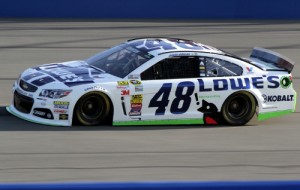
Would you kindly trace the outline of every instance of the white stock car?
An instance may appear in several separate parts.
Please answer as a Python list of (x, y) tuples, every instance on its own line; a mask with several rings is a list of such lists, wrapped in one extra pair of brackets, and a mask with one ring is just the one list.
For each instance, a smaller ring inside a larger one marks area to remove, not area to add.
[(232, 125), (245, 125), (257, 111), (259, 121), (295, 111), (296, 93), (293, 88), (291, 72), (295, 63), (272, 51), (260, 48), (254, 48), (249, 59), (241, 58), (215, 48), (188, 40), (171, 38), (159, 38), (153, 37), (133, 39), (93, 56), (85, 61), (75, 61), (42, 65), (27, 69), (19, 77), (13, 86), (13, 102), (6, 109), (15, 116), (34, 122), (48, 125), (69, 126), (73, 124), (94, 125), (111, 123), (115, 125), (140, 125), (217, 124), (221, 122)]

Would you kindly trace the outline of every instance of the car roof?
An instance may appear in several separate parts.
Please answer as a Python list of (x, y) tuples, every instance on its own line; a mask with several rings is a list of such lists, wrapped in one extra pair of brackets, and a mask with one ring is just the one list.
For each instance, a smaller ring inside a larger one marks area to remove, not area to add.
[(195, 42), (191, 40), (175, 38), (157, 37), (147, 37), (143, 38), (137, 38), (128, 40), (126, 43), (134, 47), (143, 51), (145, 51), (155, 56), (159, 55), (159, 54), (175, 52), (203, 52), (210, 53), (225, 54), (224, 52), (218, 49), (211, 46), (210, 46)]

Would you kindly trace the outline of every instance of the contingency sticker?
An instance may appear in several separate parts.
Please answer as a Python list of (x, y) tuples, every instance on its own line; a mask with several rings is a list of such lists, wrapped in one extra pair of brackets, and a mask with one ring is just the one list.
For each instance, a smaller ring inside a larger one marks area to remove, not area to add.
[(59, 109), (68, 109), (69, 105), (69, 102), (63, 101), (54, 101), (54, 108)]
[(132, 94), (130, 103), (131, 105), (131, 109), (129, 113), (129, 116), (141, 116), (142, 103), (143, 99), (143, 95), (133, 95)]
[(139, 80), (130, 80), (130, 82), (131, 84), (136, 86), (141, 85), (141, 81)]
[(129, 82), (127, 81), (117, 81), (117, 88), (128, 88), (129, 84)]

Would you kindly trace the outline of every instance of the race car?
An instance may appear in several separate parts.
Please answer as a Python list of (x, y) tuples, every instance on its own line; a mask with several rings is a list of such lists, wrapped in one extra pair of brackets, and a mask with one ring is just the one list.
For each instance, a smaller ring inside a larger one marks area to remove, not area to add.
[(150, 37), (144, 38), (131, 39), (93, 56), (84, 61), (74, 61), (59, 63), (46, 64), (30, 68), (24, 71), (13, 85), (13, 97), (12, 104), (7, 107), (8, 112), (23, 119), (41, 124), (62, 126), (111, 124), (116, 125), (168, 125), (197, 124), (216, 124), (223, 123), (231, 125), (245, 125), (257, 112), (257, 118), (261, 120), (294, 112), (296, 104), (296, 93), (293, 88), (291, 72), (294, 66), (294, 62), (275, 52), (266, 49), (255, 47), (248, 58), (242, 58), (216, 48), (189, 40), (173, 38)]

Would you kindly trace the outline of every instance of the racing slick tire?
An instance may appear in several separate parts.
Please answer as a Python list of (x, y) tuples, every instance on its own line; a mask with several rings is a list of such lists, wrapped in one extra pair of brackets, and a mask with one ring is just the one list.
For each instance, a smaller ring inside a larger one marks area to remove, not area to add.
[(242, 91), (243, 92), (238, 92), (234, 93), (228, 97), (223, 105), (221, 110), (221, 114), (225, 123), (229, 124), (230, 125), (244, 125), (249, 122), (252, 118), (256, 111), (256, 101), (252, 94)]
[(103, 93), (95, 92), (91, 92), (82, 96), (78, 101), (75, 107), (75, 114), (77, 121), (81, 124), (90, 126), (91, 125), (97, 125), (105, 123), (107, 123), (110, 117), (111, 106), (109, 98), (104, 94)]

